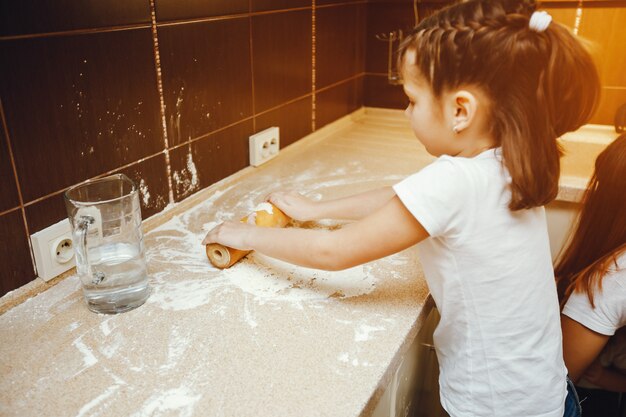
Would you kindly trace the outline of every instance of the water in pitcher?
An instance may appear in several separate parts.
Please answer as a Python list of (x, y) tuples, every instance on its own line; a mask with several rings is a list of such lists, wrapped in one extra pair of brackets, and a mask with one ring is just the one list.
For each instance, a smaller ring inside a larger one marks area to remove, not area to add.
[(143, 304), (150, 294), (146, 264), (144, 253), (140, 203), (136, 184), (123, 174), (115, 174), (110, 176), (86, 181), (65, 191), (65, 203), (72, 229), (77, 271), (81, 281), (87, 305), (90, 310), (99, 313), (115, 314), (133, 309)]
[(120, 242), (114, 242), (89, 249), (89, 258), (92, 270), (91, 277), (80, 277), (83, 281), (83, 290), (89, 309), (101, 313), (119, 313), (133, 309), (143, 304), (150, 294), (147, 271), (145, 261), (136, 244), (131, 244)]

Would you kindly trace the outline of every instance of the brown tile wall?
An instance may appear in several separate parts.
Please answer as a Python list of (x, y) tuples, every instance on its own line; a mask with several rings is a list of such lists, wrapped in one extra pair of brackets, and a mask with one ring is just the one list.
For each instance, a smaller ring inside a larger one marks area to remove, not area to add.
[[(592, 43), (593, 55), (601, 77), (602, 89), (599, 107), (589, 123), (613, 125), (616, 112), (622, 106), (626, 106), (626, 55), (623, 48), (626, 42), (626, 0), (599, 0), (583, 2), (582, 13), (578, 29), (579, 35)], [(413, 0), (369, 0), (368, 5), (366, 39), (367, 60), (366, 67), (364, 105), (373, 107), (404, 108), (406, 103), (401, 87), (387, 82), (387, 62), (388, 44), (377, 39), (375, 35), (383, 35), (401, 28), (406, 34), (415, 23), (413, 8)], [(541, 8), (547, 10), (556, 21), (573, 29), (575, 26), (578, 2), (566, 0), (543, 1)], [(419, 19), (423, 19), (442, 7), (453, 2), (448, 0), (420, 0), (418, 9)]]
[[(371, 0), (368, 4), (366, 36), (366, 49), (367, 53), (365, 82), (364, 105), (370, 107), (377, 107), (401, 109), (406, 108), (407, 100), (403, 92), (401, 85), (393, 84), (388, 81), (389, 69), (388, 61), (389, 43), (378, 38), (388, 37), (389, 33), (401, 30), (405, 35), (411, 32), (416, 23), (413, 0)], [(420, 20), (453, 1), (439, 0), (441, 1), (430, 0), (418, 2), (418, 16)], [(393, 42), (392, 71), (396, 70), (395, 61), (396, 57), (395, 53), (399, 42)]]
[[(247, 135), (271, 126), (280, 125), (283, 147), (362, 106), (404, 108), (406, 100), (400, 86), (387, 82), (387, 43), (375, 37), (401, 28), (407, 34), (415, 23), (412, 0), (158, 0), (130, 0), (104, 3), (96, 0), (22, 0), (18, 2), (0, 2), (0, 119), (0, 243), (0, 295), (35, 278), (28, 236), (66, 217), (61, 194), (68, 187), (87, 179), (123, 171), (141, 185), (143, 216), (148, 217), (247, 166)], [(592, 123), (610, 124), (616, 109), (626, 102), (626, 62), (622, 52), (626, 1), (585, 2), (579, 33), (596, 42), (603, 85), (602, 101)], [(556, 20), (573, 27), (577, 2), (543, 2)], [(446, 0), (420, 1), (418, 14), (422, 19), (450, 2)], [(155, 50), (159, 55), (161, 72), (157, 76)]]
[[(626, 0), (612, 1), (583, 2), (582, 12), (578, 28), (578, 35), (591, 42), (592, 53), (596, 64), (599, 70), (602, 88), (599, 106), (590, 123), (614, 125), (615, 115), (620, 106), (626, 106), (626, 54), (623, 49), (626, 44)], [(552, 1), (543, 3), (543, 8), (549, 11), (555, 20), (573, 29), (576, 25), (577, 2)]]
[[(280, 125), (282, 147), (293, 143), (318, 128), (361, 107), (364, 101), (366, 0), (296, 0), (129, 0), (103, 3), (97, 0), (22, 0), (18, 2), (0, 2), (0, 119), (0, 296), (32, 280), (36, 276), (29, 247), (28, 236), (66, 217), (61, 194), (72, 184), (121, 171), (140, 184), (144, 219), (249, 165), (247, 136), (270, 126)], [(160, 74), (155, 63), (157, 52), (160, 59)]]

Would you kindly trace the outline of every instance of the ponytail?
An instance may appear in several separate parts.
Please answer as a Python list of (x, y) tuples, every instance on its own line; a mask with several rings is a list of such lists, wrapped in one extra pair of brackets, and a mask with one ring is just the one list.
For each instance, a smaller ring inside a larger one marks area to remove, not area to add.
[(416, 52), (416, 67), (430, 84), (435, 96), (439, 98), (443, 91), (470, 85), (478, 86), (489, 96), (491, 103), (492, 134), (502, 148), (504, 163), (511, 177), (511, 193), (510, 210), (518, 210), (545, 205), (557, 196), (561, 153), (556, 139), (567, 132), (575, 130), (588, 121), (596, 108), (600, 89), (599, 77), (590, 55), (566, 28), (554, 22), (541, 32), (529, 28), (529, 20), (536, 7), (534, 1), (494, 0), (471, 0), (448, 7), (422, 21), (400, 47), (400, 61), (409, 49)]

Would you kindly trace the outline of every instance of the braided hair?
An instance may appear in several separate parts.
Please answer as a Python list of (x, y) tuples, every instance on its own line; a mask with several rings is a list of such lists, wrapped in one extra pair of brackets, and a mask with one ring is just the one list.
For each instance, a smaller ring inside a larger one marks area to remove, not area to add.
[(529, 29), (529, 20), (536, 7), (534, 1), (514, 0), (470, 0), (446, 8), (423, 20), (403, 42), (399, 51), (399, 68), (404, 68), (406, 52), (415, 52), (415, 71), (429, 83), (435, 97), (440, 97), (443, 92), (470, 85), (481, 89), (490, 99), (491, 134), (502, 148), (504, 163), (511, 177), (511, 200), (509, 206), (512, 211), (545, 205), (557, 196), (561, 152), (556, 139), (568, 131), (576, 130), (590, 119), (597, 105), (600, 89), (599, 77), (591, 56), (568, 29), (553, 21), (544, 32)]

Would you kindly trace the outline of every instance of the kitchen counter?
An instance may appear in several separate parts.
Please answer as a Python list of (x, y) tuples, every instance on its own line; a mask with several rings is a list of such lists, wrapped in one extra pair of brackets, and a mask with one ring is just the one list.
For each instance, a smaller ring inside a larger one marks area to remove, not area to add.
[[(432, 305), (414, 248), (370, 264), (334, 273), (296, 267), (254, 254), (226, 271), (217, 270), (208, 263), (201, 240), (213, 225), (225, 219), (237, 219), (249, 213), (272, 190), (294, 188), (314, 197), (333, 197), (394, 183), (432, 160), (415, 139), (389, 138), (387, 132), (406, 132), (407, 127), (382, 117), (368, 122), (364, 110), (327, 127), (281, 152), (280, 156), (258, 168), (247, 168), (143, 223), (152, 294), (146, 304), (130, 312), (113, 316), (90, 313), (84, 304), (78, 278), (72, 273), (45, 291), (0, 315), (0, 415), (31, 416), (161, 416), (355, 416), (370, 415)], [(328, 222), (303, 225), (307, 227), (338, 227)]]
[[(257, 168), (249, 167), (143, 222), (152, 296), (141, 308), (119, 315), (100, 315), (89, 312), (84, 304), (78, 278), (71, 272), (38, 295), (20, 302), (47, 287), (39, 282), (4, 297), (2, 302), (17, 304), (0, 316), (0, 415), (31, 416), (49, 415), (96, 416), (370, 416), (433, 305), (414, 248), (378, 261), (344, 271), (327, 272), (295, 267), (254, 253), (230, 269), (221, 271), (209, 265), (201, 241), (208, 230), (224, 219), (238, 219), (252, 211), (270, 191), (293, 188), (315, 198), (336, 197), (397, 182), (434, 160), (413, 136), (400, 111), (363, 108), (283, 150), (277, 158)], [(576, 200), (585, 182), (564, 184), (560, 196)], [(341, 227), (338, 223), (324, 222), (302, 225), (317, 228)]]

